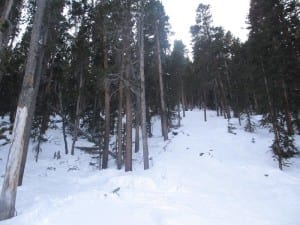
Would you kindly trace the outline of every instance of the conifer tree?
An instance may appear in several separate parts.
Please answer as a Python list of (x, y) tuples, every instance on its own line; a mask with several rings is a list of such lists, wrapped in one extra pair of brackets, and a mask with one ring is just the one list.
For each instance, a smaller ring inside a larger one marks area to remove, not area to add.
[(42, 45), (45, 43), (42, 34), (42, 25), (44, 17), (44, 13), (46, 6), (46, 0), (38, 0), (31, 37), (30, 46), (25, 72), (22, 89), (19, 100), (14, 127), (12, 142), (10, 148), (2, 190), (0, 198), (0, 220), (10, 218), (15, 215), (15, 207), (16, 195), (21, 163), (23, 154), (27, 150), (29, 141), (32, 118), (34, 111), (36, 99), (36, 94), (39, 88), (40, 78), (41, 74), (37, 73), (36, 72), (41, 65), (41, 61), (39, 60), (39, 51)]

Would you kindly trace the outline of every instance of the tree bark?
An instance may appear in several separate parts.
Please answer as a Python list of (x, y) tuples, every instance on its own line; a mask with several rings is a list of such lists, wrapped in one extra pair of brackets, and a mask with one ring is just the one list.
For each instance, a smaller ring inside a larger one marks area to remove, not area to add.
[(160, 95), (161, 113), (161, 122), (162, 134), (164, 138), (165, 141), (168, 140), (168, 127), (166, 115), (166, 108), (164, 92), (163, 75), (162, 69), (161, 54), (160, 42), (159, 35), (158, 24), (158, 20), (155, 24), (155, 28), (156, 44), (157, 55), (158, 71), (159, 81)]
[(68, 152), (68, 147), (66, 131), (66, 121), (64, 112), (63, 101), (61, 87), (59, 84), (58, 90), (59, 88), (59, 93), (58, 93), (60, 109), (62, 116), (62, 126), (63, 136), (65, 148), (65, 154), (68, 154), (69, 150)]
[(14, 216), (15, 212), (15, 204), (17, 191), (17, 187), (20, 173), (20, 169), (23, 152), (27, 149), (30, 136), (30, 132), (32, 121), (35, 98), (34, 94), (39, 85), (40, 79), (38, 76), (41, 74), (36, 74), (36, 70), (38, 66), (39, 51), (40, 47), (39, 43), (41, 36), (41, 31), (46, 4), (47, 0), (37, 0), (37, 9), (35, 15), (31, 37), (29, 51), (22, 88), (18, 104), (12, 138), (12, 142), (10, 147), (4, 180), (0, 200), (0, 220), (8, 219)]
[(75, 120), (75, 124), (73, 132), (73, 139), (71, 149), (71, 155), (74, 155), (75, 148), (75, 144), (78, 138), (79, 121), (81, 112), (81, 105), (82, 91), (84, 83), (83, 78), (83, 73), (82, 68), (80, 68), (80, 72), (79, 77), (80, 75), (79, 80), (80, 78), (79, 84), (78, 95), (76, 105)]
[(140, 95), (137, 95), (136, 98), (136, 102), (135, 119), (135, 153), (139, 152), (140, 144), (140, 140), (139, 142), (140, 136), (140, 127), (139, 129), (141, 122), (141, 104)]
[[(131, 91), (129, 85), (126, 85), (125, 93), (126, 103), (126, 139), (125, 158), (125, 171), (132, 171), (132, 100)], [(126, 75), (125, 77), (128, 81), (130, 78), (130, 69), (128, 63), (126, 66)]]
[(104, 145), (102, 163), (102, 168), (105, 169), (108, 167), (108, 159), (109, 145), (110, 127), (110, 81), (107, 77), (104, 82), (105, 96), (105, 128), (104, 141)]
[(144, 170), (149, 169), (149, 161), (148, 140), (147, 129), (146, 108), (146, 96), (145, 83), (144, 62), (144, 40), (143, 19), (143, 15), (141, 15), (140, 27), (139, 32), (140, 30), (140, 57), (139, 55), (140, 61), (140, 88), (141, 94), (140, 98), (141, 104), (141, 124), (142, 136), (143, 148), (143, 152)]
[[(119, 93), (118, 112), (118, 116), (117, 135), (117, 165), (118, 169), (121, 169), (122, 167), (123, 145), (123, 138), (122, 131), (123, 127), (122, 126), (123, 108), (123, 82), (124, 81), (120, 80), (119, 89)], [(123, 73), (122, 71), (121, 74)]]

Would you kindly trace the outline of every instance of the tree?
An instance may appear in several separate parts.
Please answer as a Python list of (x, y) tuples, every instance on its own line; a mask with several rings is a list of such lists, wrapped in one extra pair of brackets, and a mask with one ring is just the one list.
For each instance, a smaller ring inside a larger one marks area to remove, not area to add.
[(40, 81), (40, 74), (35, 72), (40, 65), (39, 52), (44, 42), (42, 32), (42, 27), (44, 15), (44, 11), (46, 7), (46, 0), (38, 0), (31, 37), (30, 46), (23, 83), (18, 105), (12, 138), (12, 142), (10, 148), (3, 185), (0, 200), (0, 220), (6, 219), (14, 216), (15, 212), (15, 207), (16, 195), (21, 163), (23, 153), (28, 147), (28, 143), (32, 120), (32, 116), (34, 112), (36, 98), (36, 94), (38, 90)]
[[(265, 2), (254, 0), (251, 1), (249, 16), (250, 28), (249, 42), (250, 48), (250, 56), (255, 74), (255, 78), (257, 81), (257, 87), (260, 99), (261, 105), (267, 105), (262, 110), (264, 117), (263, 124), (271, 123), (274, 136), (274, 141), (272, 147), (274, 154), (278, 161), (279, 167), (281, 170), (284, 164), (284, 160), (294, 155), (297, 151), (293, 143), (293, 129), (290, 110), (295, 107), (289, 103), (294, 99), (293, 89), (296, 87), (290, 82), (296, 80), (297, 76), (295, 72), (299, 69), (297, 55), (299, 51), (296, 46), (297, 41), (295, 28), (297, 23), (299, 26), (299, 18), (294, 17), (297, 10), (295, 1), (290, 1), (276, 0)], [(262, 93), (267, 94), (266, 99)], [(287, 83), (291, 84), (288, 89)]]
[(159, 84), (160, 94), (161, 116), (161, 120), (162, 134), (164, 138), (164, 140), (167, 140), (168, 138), (168, 127), (166, 111), (165, 94), (164, 88), (163, 73), (162, 69), (161, 52), (160, 41), (159, 37), (158, 22), (159, 22), (158, 20), (155, 26), (156, 47), (157, 55), (157, 62), (158, 70)]
[[(181, 120), (180, 111), (181, 107), (183, 116), (185, 116), (186, 105), (185, 102), (186, 97), (185, 96), (186, 71), (188, 61), (185, 56), (185, 46), (181, 40), (175, 40), (174, 43), (173, 50), (168, 58), (166, 67), (168, 76), (167, 83), (167, 90), (166, 90), (168, 110), (169, 114), (173, 114), (173, 111), (177, 111), (178, 122), (178, 126), (180, 126), (180, 121)], [(169, 117), (171, 116), (173, 115), (169, 115)]]
[(5, 58), (8, 58), (7, 53), (9, 41), (11, 42), (11, 46), (17, 34), (17, 26), (19, 22), (21, 13), (21, 5), (23, 4), (23, 0), (5, 0), (0, 3), (0, 84), (2, 80), (4, 75), (5, 70), (3, 69), (4, 65)]
[(143, 153), (144, 165), (144, 169), (148, 169), (149, 167), (149, 158), (147, 133), (146, 110), (146, 102), (145, 83), (144, 62), (144, 18), (143, 20), (144, 14), (144, 9), (143, 2), (141, 2), (141, 11), (139, 19), (138, 29), (139, 45), (139, 59), (140, 65), (139, 63), (140, 83), (140, 89), (141, 109), (141, 116), (140, 114), (141, 120), (142, 139), (143, 145)]
[(14, 1), (15, 0), (4, 0), (6, 1), (2, 2), (0, 6), (1, 6), (0, 11), (1, 9), (0, 20), (0, 50), (1, 52), (4, 46), (5, 48), (4, 39), (5, 39), (4, 36), (7, 30), (9, 29), (10, 23), (8, 20), (10, 14)]

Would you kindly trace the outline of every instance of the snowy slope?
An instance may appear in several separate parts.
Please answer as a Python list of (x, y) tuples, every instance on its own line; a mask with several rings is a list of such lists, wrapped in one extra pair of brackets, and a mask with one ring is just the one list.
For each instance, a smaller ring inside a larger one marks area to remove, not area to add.
[[(38, 164), (34, 162), (33, 152), (30, 152), (24, 178), (24, 185), (18, 190), (17, 203), (17, 210), (18, 216), (9, 220), (0, 222), (0, 225), (153, 225), (299, 225), (300, 195), (300, 159), (295, 159), (292, 166), (281, 172), (277, 167), (277, 163), (273, 161), (269, 147), (272, 142), (272, 136), (267, 130), (258, 128), (255, 134), (247, 133), (233, 121), (237, 128), (236, 135), (227, 133), (227, 120), (216, 117), (215, 112), (209, 112), (207, 123), (203, 122), (202, 111), (187, 112), (187, 117), (183, 119), (183, 126), (176, 130), (177, 135), (170, 134), (170, 140), (164, 143), (160, 136), (158, 120), (154, 125), (154, 137), (149, 140), (151, 160), (151, 169), (143, 172), (141, 154), (134, 155), (134, 171), (129, 173), (112, 169), (100, 171), (89, 163), (96, 160), (86, 153), (77, 151), (75, 156), (67, 156), (63, 154), (60, 160), (53, 159), (54, 152), (59, 150), (63, 153), (63, 144), (61, 130), (52, 130), (47, 133), (50, 143), (44, 145)], [(0, 147), (0, 175), (4, 175), (4, 167), (8, 147)], [(84, 146), (91, 145), (83, 139), (77, 145)], [(110, 161), (110, 168), (115, 168), (114, 161)], [(0, 178), (0, 186), (4, 178)], [(300, 141), (298, 137), (298, 146)]]

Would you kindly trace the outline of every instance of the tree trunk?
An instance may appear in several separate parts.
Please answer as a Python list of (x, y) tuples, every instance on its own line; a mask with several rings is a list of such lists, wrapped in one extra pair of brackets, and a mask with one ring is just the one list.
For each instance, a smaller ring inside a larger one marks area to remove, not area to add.
[(140, 142), (139, 143), (140, 133), (140, 129), (139, 129), (141, 122), (141, 104), (140, 95), (136, 96), (136, 102), (135, 119), (135, 153), (139, 152)]
[(7, 162), (5, 175), (0, 200), (0, 220), (8, 219), (14, 216), (15, 212), (15, 205), (18, 181), (19, 179), (21, 162), (23, 153), (28, 147), (28, 141), (30, 137), (30, 132), (32, 121), (35, 98), (34, 94), (39, 85), (40, 79), (38, 76), (41, 74), (36, 74), (36, 69), (38, 68), (39, 50), (40, 48), (39, 41), (41, 37), (41, 31), (46, 4), (47, 0), (37, 0), (37, 9), (35, 15), (31, 36), (29, 52), (26, 64), (25, 72), (22, 89), (21, 91), (17, 109), (12, 138), (12, 142), (10, 148)]
[[(37, 63), (37, 67), (35, 71), (35, 77), (37, 77), (38, 81), (35, 82), (38, 83), (38, 86), (36, 86), (33, 94), (33, 100), (31, 112), (33, 118), (36, 105), (37, 96), (39, 91), (39, 87), (40, 79), (44, 71), (45, 67), (45, 65), (43, 65), (44, 57), (44, 52), (45, 54), (44, 48), (39, 50), (39, 58)], [(29, 147), (25, 148), (22, 154), (22, 159), (20, 169), (20, 173), (19, 177), (18, 186), (20, 186), (22, 185), (25, 168), (26, 160), (27, 158), (28, 148)], [(48, 33), (47, 31), (45, 32), (41, 32), (41, 37), (43, 36), (44, 43), (46, 43)], [(30, 138), (29, 136), (29, 138), (25, 138), (26, 142), (25, 141), (24, 146), (28, 146), (28, 145)], [(30, 135), (30, 131), (29, 134), (27, 135)]]
[(104, 82), (105, 88), (105, 125), (104, 144), (103, 154), (102, 163), (102, 168), (105, 169), (108, 167), (108, 159), (109, 145), (110, 127), (110, 81), (107, 77)]
[[(119, 89), (119, 94), (118, 111), (118, 119), (117, 132), (117, 165), (118, 169), (120, 169), (122, 168), (122, 164), (123, 146), (123, 138), (122, 131), (123, 127), (122, 124), (123, 106), (123, 85), (122, 80), (120, 80)], [(122, 71), (121, 74), (123, 73)]]
[(146, 96), (145, 83), (144, 62), (144, 40), (143, 19), (143, 15), (141, 15), (140, 27), (139, 32), (140, 30), (140, 50), (139, 48), (140, 58), (140, 85), (141, 97), (140, 95), (141, 107), (141, 126), (142, 134), (143, 150), (143, 154), (144, 168), (145, 170), (149, 168), (149, 161), (148, 140), (147, 129), (146, 108)]
[(68, 147), (66, 131), (66, 124), (63, 104), (63, 100), (62, 95), (61, 87), (59, 84), (59, 91), (58, 96), (59, 94), (59, 100), (60, 110), (62, 114), (62, 126), (63, 136), (65, 148), (65, 154), (68, 154), (69, 150), (68, 152)]
[(75, 148), (75, 144), (78, 138), (79, 121), (81, 112), (81, 107), (82, 89), (84, 84), (83, 79), (83, 73), (82, 68), (79, 69), (81, 70), (79, 76), (79, 80), (80, 78), (79, 84), (78, 95), (76, 105), (75, 120), (75, 124), (73, 132), (73, 139), (71, 149), (71, 155), (74, 155)]
[[(131, 92), (129, 84), (130, 82), (127, 83), (125, 91), (126, 105), (126, 139), (125, 158), (125, 171), (132, 171), (132, 99)], [(126, 73), (125, 71), (126, 76), (125, 77), (128, 82), (130, 79), (130, 72), (129, 63), (127, 63), (126, 68)]]
[(151, 114), (151, 111), (150, 106), (146, 106), (146, 118), (147, 130), (147, 134), (150, 139), (153, 135), (152, 132)]
[(164, 138), (164, 140), (167, 140), (168, 138), (168, 127), (166, 115), (166, 108), (164, 92), (163, 75), (162, 71), (161, 52), (159, 35), (158, 26), (158, 22), (154, 24), (156, 29), (155, 28), (156, 43), (158, 70), (159, 81), (160, 95), (161, 113), (161, 120), (162, 134)]
[(226, 96), (224, 86), (221, 78), (219, 74), (217, 76), (217, 83), (219, 84), (220, 90), (222, 101), (224, 105), (223, 108), (224, 106), (224, 110), (225, 110), (227, 115), (226, 116), (227, 119), (230, 119), (231, 118), (230, 111), (227, 99), (226, 100)]

